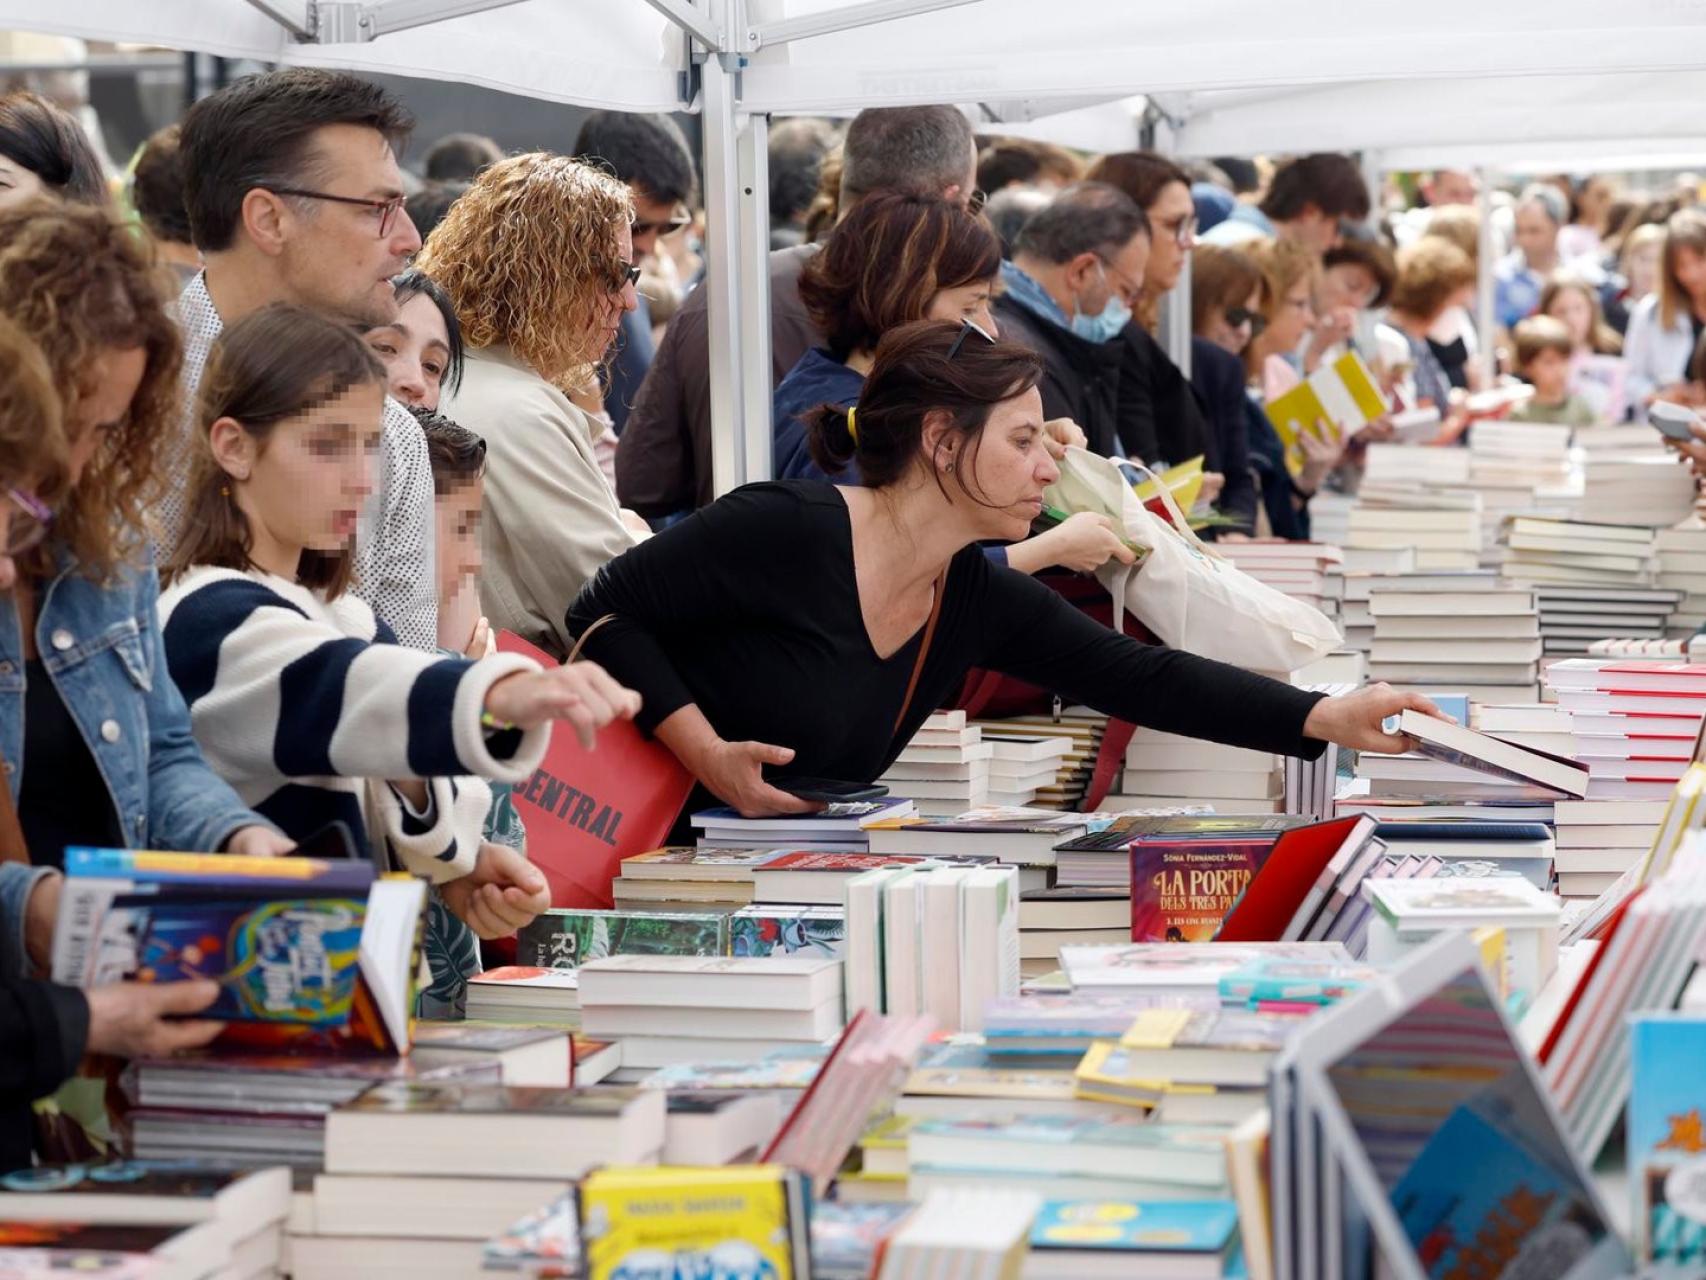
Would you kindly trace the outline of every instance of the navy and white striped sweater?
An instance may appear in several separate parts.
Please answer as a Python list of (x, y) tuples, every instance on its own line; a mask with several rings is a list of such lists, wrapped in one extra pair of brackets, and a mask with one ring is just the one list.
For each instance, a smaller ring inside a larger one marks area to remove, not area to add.
[[(480, 777), (515, 783), (529, 779), (549, 743), (550, 724), (528, 731), (487, 733), (479, 721), (489, 687), (503, 676), (539, 668), (529, 659), (502, 653), (478, 661), (438, 656), (400, 646), (363, 601), (347, 593), (332, 601), (300, 585), (261, 572), (202, 567), (189, 572), (161, 594), (159, 608), (169, 670), (190, 709), (193, 732), (209, 764), (253, 807), (298, 839), (337, 819), (390, 855), (391, 863), (439, 884), (469, 872), (475, 863), (491, 792)], [(434, 801), (424, 819), (405, 809), (386, 779), (427, 778)]]

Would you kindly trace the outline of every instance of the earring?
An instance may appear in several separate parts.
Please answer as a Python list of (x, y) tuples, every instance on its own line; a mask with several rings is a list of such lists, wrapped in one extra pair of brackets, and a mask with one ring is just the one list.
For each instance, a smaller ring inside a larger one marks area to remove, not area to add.
[(221, 484), (220, 493), (222, 497), (229, 498), (231, 493), (230, 488), (228, 484)]
[(954, 464), (950, 462), (945, 467), (945, 472), (950, 474), (954, 472)]

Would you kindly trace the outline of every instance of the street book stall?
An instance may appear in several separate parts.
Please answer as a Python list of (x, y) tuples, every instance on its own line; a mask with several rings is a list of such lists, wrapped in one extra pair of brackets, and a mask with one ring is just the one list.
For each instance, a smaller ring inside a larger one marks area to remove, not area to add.
[[(983, 683), (924, 723), (869, 797), (790, 820), (695, 812), (692, 845), (658, 848), (692, 781), (637, 731), (606, 759), (564, 740), (516, 794), (558, 905), (520, 932), (514, 963), (474, 977), (461, 1020), (414, 1019), (424, 889), (337, 862), (85, 850), (70, 859), (52, 970), (64, 984), (213, 976), (231, 1029), (208, 1050), (129, 1062), (112, 1083), (123, 1117), (113, 1160), (35, 1168), (0, 1180), (0, 1273), (198, 1277), (681, 1276), (903, 1278), (1620, 1276), (1652, 1263), (1684, 1275), (1706, 1255), (1702, 1179), (1705, 1027), (1690, 990), (1706, 931), (1706, 670), (1677, 655), (1587, 651), (1631, 618), (1672, 629), (1706, 552), (1677, 529), (1676, 472), (1539, 434), (1512, 445), (1495, 428), (1458, 450), (1382, 445), (1337, 541), (1215, 550), (1197, 541), (1174, 483), (1077, 458), (1051, 503), (1112, 514), (1142, 558), (1102, 583), (1110, 623), (1328, 690), (1360, 683), (1367, 655), (1436, 694), (1457, 724), (1405, 716), (1413, 752), (1301, 762), (1113, 723), (1082, 708), (1002, 705)], [(3, 25), (281, 63), (419, 76), (612, 109), (703, 112), (717, 490), (770, 475), (765, 128), (772, 117), (914, 103), (961, 103), (992, 126), (1078, 115), (1185, 156), (1338, 148), (1398, 159), (1687, 154), (1706, 31), (1683, 7), (1575, 1), (1405, 8), (1057, 0), (1043, 22), (1028, 0), (63, 0), (0, 0)]]

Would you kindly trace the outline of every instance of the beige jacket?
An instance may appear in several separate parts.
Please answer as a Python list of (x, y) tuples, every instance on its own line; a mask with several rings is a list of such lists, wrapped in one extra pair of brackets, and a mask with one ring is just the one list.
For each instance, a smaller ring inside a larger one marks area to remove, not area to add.
[(636, 538), (622, 523), (616, 499), (598, 464), (593, 445), (594, 425), (562, 392), (542, 379), (503, 345), (468, 350), (461, 387), (440, 406), (442, 414), (485, 438), (488, 447), (484, 492), (484, 565), (480, 579), (481, 604), (494, 630), (509, 629), (561, 658), (573, 646), (563, 618), (569, 603), (603, 565), (635, 544)]

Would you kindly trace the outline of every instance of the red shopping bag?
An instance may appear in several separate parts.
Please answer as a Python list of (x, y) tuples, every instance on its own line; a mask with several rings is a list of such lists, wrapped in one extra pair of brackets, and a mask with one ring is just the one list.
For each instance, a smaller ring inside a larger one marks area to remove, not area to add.
[[(527, 855), (548, 879), (554, 907), (612, 907), (612, 884), (623, 858), (654, 850), (664, 842), (693, 788), (694, 778), (665, 745), (644, 735), (632, 722), (618, 721), (600, 730), (594, 750), (586, 751), (568, 726), (558, 726), (540, 766), (526, 783), (516, 785), (512, 798), (527, 830)], [(544, 666), (555, 665), (551, 656), (508, 631), (499, 633), (498, 649), (531, 657)]]

